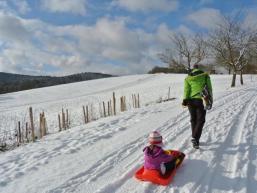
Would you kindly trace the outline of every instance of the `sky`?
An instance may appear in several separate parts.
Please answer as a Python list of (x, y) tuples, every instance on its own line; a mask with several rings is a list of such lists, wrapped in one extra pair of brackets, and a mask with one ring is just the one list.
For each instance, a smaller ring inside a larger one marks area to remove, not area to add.
[(141, 74), (146, 73), (155, 66), (167, 66), (156, 56), (171, 46), (170, 36), (174, 33), (194, 34), (200, 32), (207, 33), (220, 19), (222, 15), (229, 15), (240, 11), (244, 13), (244, 21), (252, 25), (257, 25), (257, 0), (0, 0), (0, 72), (5, 72), (34, 75), (52, 75), (57, 76), (85, 72), (97, 72), (118, 75)]

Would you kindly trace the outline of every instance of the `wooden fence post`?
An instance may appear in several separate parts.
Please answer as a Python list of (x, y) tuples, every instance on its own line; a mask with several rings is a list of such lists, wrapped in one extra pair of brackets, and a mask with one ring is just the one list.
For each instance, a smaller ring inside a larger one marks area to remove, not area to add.
[(115, 92), (113, 92), (113, 112), (115, 116), (116, 114), (116, 103)]
[(18, 142), (18, 146), (21, 142), (21, 125), (19, 120), (18, 122), (18, 128), (17, 137), (18, 141), (17, 139)]
[(126, 110), (126, 106), (125, 101), (125, 99), (126, 101), (125, 96), (122, 96), (120, 99), (121, 112), (125, 111)]
[(66, 130), (65, 123), (65, 116), (64, 109), (62, 109), (62, 129)]
[(87, 124), (89, 121), (89, 110), (87, 105), (86, 107), (86, 118)]
[(47, 126), (46, 118), (44, 112), (42, 113), (43, 119), (43, 136), (45, 136), (47, 132), (46, 130)]
[(133, 94), (133, 98), (134, 108), (137, 108), (137, 99), (135, 94)]
[(66, 111), (66, 127), (67, 129), (70, 128), (70, 123), (69, 112), (67, 108)]
[(120, 111), (123, 112), (123, 109), (122, 106), (123, 108), (122, 103), (122, 97), (120, 97)]
[(125, 96), (121, 97), (124, 99), (122, 99), (123, 107), (123, 111), (124, 111), (128, 110), (126, 108), (126, 97)]
[(30, 120), (31, 125), (32, 137), (32, 141), (35, 142), (35, 134), (34, 127), (33, 114), (32, 107), (29, 108)]
[(59, 133), (62, 129), (61, 124), (61, 119), (60, 114), (58, 114), (58, 118), (59, 128)]
[(113, 115), (112, 106), (112, 100), (110, 100), (110, 115)]
[(109, 100), (108, 103), (108, 116), (111, 116), (111, 104)]
[(104, 117), (106, 117), (105, 102), (103, 102), (103, 112), (104, 110), (103, 114), (104, 112)]
[(42, 125), (42, 114), (40, 113), (39, 127), (40, 133), (40, 138), (44, 137), (43, 136)]
[(29, 142), (28, 133), (28, 122), (26, 122), (26, 126), (25, 137), (27, 141), (27, 144)]
[(84, 121), (85, 125), (87, 123), (86, 116), (85, 107), (83, 105), (83, 109)]

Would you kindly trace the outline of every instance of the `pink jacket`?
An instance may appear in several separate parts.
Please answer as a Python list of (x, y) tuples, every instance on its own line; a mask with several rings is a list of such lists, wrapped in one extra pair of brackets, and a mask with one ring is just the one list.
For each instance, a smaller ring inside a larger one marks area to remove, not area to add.
[(164, 163), (171, 161), (174, 157), (174, 156), (166, 154), (162, 148), (158, 146), (154, 146), (153, 149), (149, 149), (151, 148), (148, 146), (146, 147), (145, 147), (143, 151), (144, 151), (144, 167), (147, 169), (155, 169), (160, 170), (160, 165), (162, 162), (166, 162)]

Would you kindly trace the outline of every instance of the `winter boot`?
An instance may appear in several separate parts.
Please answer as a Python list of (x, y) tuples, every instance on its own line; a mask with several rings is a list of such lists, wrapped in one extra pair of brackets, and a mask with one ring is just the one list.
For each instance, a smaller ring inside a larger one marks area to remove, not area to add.
[(192, 144), (195, 149), (199, 149), (199, 143), (195, 138), (191, 138), (193, 139), (191, 140)]

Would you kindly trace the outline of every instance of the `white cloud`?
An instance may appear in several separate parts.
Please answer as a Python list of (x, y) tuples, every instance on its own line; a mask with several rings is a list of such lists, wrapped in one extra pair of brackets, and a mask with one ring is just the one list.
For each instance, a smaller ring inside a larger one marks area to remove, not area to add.
[(30, 34), (19, 19), (11, 15), (7, 15), (2, 13), (0, 13), (0, 37), (7, 39), (11, 41), (19, 41), (21, 42), (28, 41)]
[(133, 11), (161, 11), (170, 12), (175, 10), (178, 8), (178, 4), (179, 4), (177, 0), (116, 0), (111, 3), (114, 5), (119, 6), (128, 10)]
[(194, 32), (186, 26), (184, 25), (180, 25), (176, 30), (176, 31), (184, 34), (185, 35), (190, 36), (194, 34)]
[(200, 27), (207, 28), (207, 29), (215, 27), (221, 20), (222, 16), (220, 11), (216, 9), (210, 8), (203, 8), (191, 14), (187, 17), (188, 20), (193, 22), (200, 26)]
[(30, 74), (45, 74), (44, 69), (44, 65), (50, 66), (57, 70), (54, 74), (69, 74), (88, 71), (97, 72), (101, 72), (113, 74), (122, 74), (145, 73), (159, 62), (157, 54), (164, 49), (167, 44), (167, 36), (171, 31), (165, 24), (161, 24), (155, 32), (149, 33), (141, 29), (130, 29), (127, 25), (127, 19), (121, 18), (117, 18), (113, 20), (104, 17), (97, 20), (96, 24), (90, 25), (79, 24), (81, 25), (56, 26), (45, 23), (39, 20), (25, 19), (12, 15), (0, 13), (0, 26), (2, 30), (0, 32), (1, 45), (0, 56), (0, 69), (3, 71)]
[(256, 11), (257, 11), (256, 9), (253, 9), (249, 10), (249, 11), (246, 16), (243, 23), (244, 27), (249, 28), (255, 28), (256, 31), (257, 29), (257, 15)]
[(31, 10), (31, 9), (28, 4), (26, 0), (22, 0), (16, 1), (18, 0), (12, 0), (13, 3), (17, 8), (19, 12), (19, 13), (24, 14), (25, 14)]
[(123, 60), (129, 62), (139, 62), (142, 56), (144, 49), (141, 41), (140, 43), (139, 35), (137, 32), (129, 30), (126, 26), (123, 20), (116, 20), (112, 21), (106, 18), (100, 18), (95, 25), (91, 26), (83, 26), (81, 25), (77, 26), (73, 26), (59, 27), (57, 32), (63, 35), (68, 35), (74, 39), (75, 38), (77, 42), (79, 42), (77, 49), (81, 52), (87, 53), (92, 55), (104, 57), (105, 59), (114, 60)]
[[(36, 45), (32, 42), (35, 41), (39, 42), (42, 40), (36, 39), (35, 35), (38, 30), (42, 31), (46, 28), (42, 24), (42, 23), (35, 20), (25, 20), (18, 17), (10, 14), (0, 13), (0, 38), (2, 43), (0, 53), (0, 68), (2, 71), (20, 73), (31, 73), (31, 71), (39, 73), (40, 67), (39, 69), (39, 64), (41, 63), (47, 64), (51, 58), (55, 56), (43, 51)], [(27, 72), (29, 68), (30, 72)]]
[[(110, 21), (107, 19), (100, 19), (94, 26), (85, 26), (81, 25), (75, 26), (57, 27), (35, 20), (26, 20), (13, 16), (0, 14), (0, 26), (2, 30), (0, 32), (0, 39), (4, 42), (0, 54), (0, 69), (3, 71), (24, 73), (39, 72), (42, 68), (42, 64), (47, 64), (61, 70), (58, 72), (69, 74), (84, 71), (109, 71), (113, 70), (119, 74), (132, 73), (130, 64), (135, 63), (139, 64), (142, 56), (140, 43), (137, 40), (137, 34), (128, 30), (122, 20), (114, 21)], [(114, 61), (121, 64), (120, 66), (111, 65), (105, 65), (109, 61)], [(3, 47), (4, 44), (8, 46)]]
[(85, 15), (86, 13), (86, 0), (42, 0), (42, 7), (50, 12), (64, 12), (71, 13), (77, 15)]

